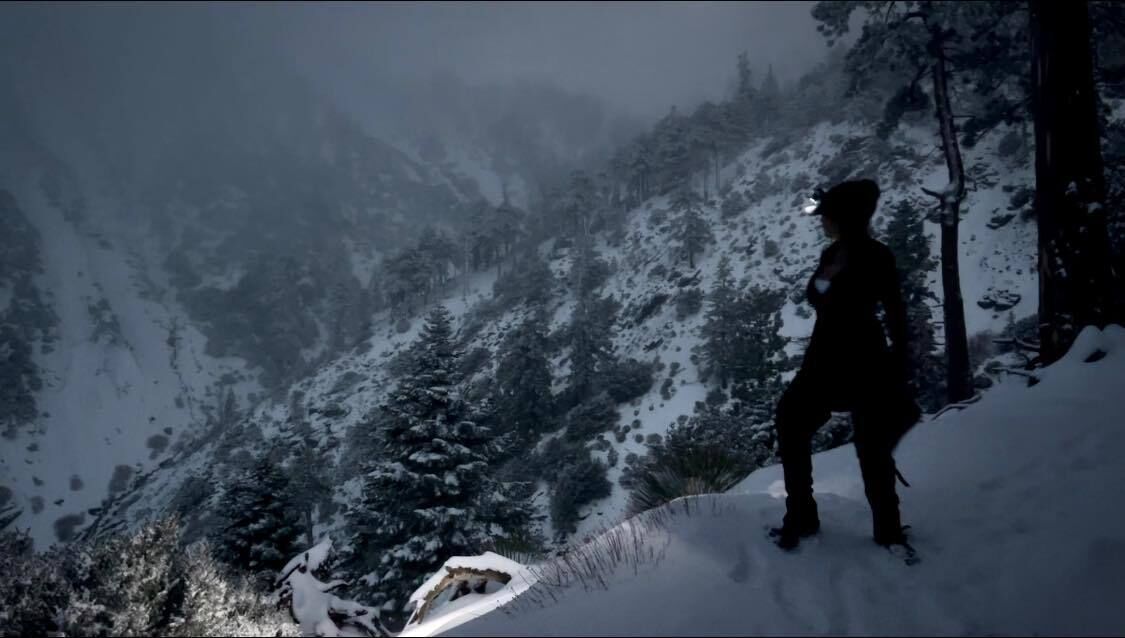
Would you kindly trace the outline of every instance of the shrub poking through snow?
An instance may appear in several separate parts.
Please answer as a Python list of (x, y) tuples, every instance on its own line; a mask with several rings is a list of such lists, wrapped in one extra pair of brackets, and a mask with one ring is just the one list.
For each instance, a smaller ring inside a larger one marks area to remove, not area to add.
[(749, 470), (736, 456), (717, 446), (695, 446), (686, 448), (665, 448), (666, 452), (655, 456), (632, 476), (633, 487), (629, 507), (632, 513), (644, 512), (684, 496), (723, 492), (732, 487), (746, 476)]

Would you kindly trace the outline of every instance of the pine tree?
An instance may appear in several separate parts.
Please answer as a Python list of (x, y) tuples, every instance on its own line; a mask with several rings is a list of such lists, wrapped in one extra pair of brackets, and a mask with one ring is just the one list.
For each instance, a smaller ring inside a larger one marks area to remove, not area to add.
[(498, 420), (522, 439), (550, 428), (553, 397), (551, 392), (552, 378), (549, 362), (547, 358), (548, 344), (546, 317), (539, 311), (530, 314), (516, 329), (507, 336), (500, 348), (500, 360), (497, 368), (495, 405)]
[(758, 120), (757, 125), (762, 132), (770, 133), (779, 119), (782, 95), (780, 88), (771, 64), (757, 94), (757, 101), (755, 113)]
[(674, 221), (675, 233), (680, 245), (681, 255), (688, 257), (689, 267), (694, 268), (694, 257), (704, 250), (706, 245), (714, 241), (714, 237), (709, 225), (703, 217), (699, 200), (697, 195), (689, 189), (684, 189), (678, 195), (673, 205), (678, 214)]
[(733, 276), (729, 257), (724, 253), (720, 259), (714, 284), (708, 296), (706, 318), (702, 331), (704, 360), (710, 373), (717, 376), (720, 387), (726, 388), (732, 372), (728, 363), (735, 332), (737, 290)]
[(290, 452), (292, 456), (288, 472), (291, 485), (293, 506), (299, 515), (304, 536), (304, 545), (309, 546), (315, 545), (314, 512), (330, 499), (332, 490), (330, 481), (331, 461), (326, 449), (314, 438), (311, 426), (305, 421), (298, 421), (295, 440)]
[(564, 411), (593, 395), (599, 377), (615, 362), (614, 349), (612, 339), (618, 304), (612, 297), (600, 297), (596, 292), (608, 274), (608, 268), (593, 250), (591, 234), (585, 233), (578, 237), (577, 258), (572, 265), (570, 277), (575, 289), (576, 303), (567, 332), (568, 340), (571, 346), (569, 384), (566, 398), (560, 402)]
[(752, 83), (752, 73), (748, 56), (748, 52), (744, 51), (737, 55), (737, 75), (736, 100), (747, 101), (751, 100), (756, 91)]
[(756, 125), (755, 119), (758, 91), (752, 81), (752, 73), (747, 51), (738, 54), (736, 76), (736, 93), (733, 100), (721, 106), (723, 127), (723, 144), (730, 148), (737, 148), (749, 139), (752, 131)]
[(944, 362), (935, 352), (935, 335), (929, 302), (937, 300), (929, 290), (926, 279), (936, 264), (936, 260), (932, 258), (929, 240), (924, 231), (923, 221), (908, 201), (901, 201), (894, 207), (886, 228), (886, 243), (895, 256), (909, 325), (910, 373), (920, 402), (924, 409), (935, 410), (942, 405), (944, 398)]
[(591, 177), (583, 171), (579, 170), (571, 174), (569, 183), (560, 203), (561, 212), (567, 233), (577, 241), (589, 234), (600, 211), (599, 201), (596, 192), (596, 187)]
[(545, 304), (552, 296), (555, 284), (555, 276), (549, 265), (540, 255), (537, 249), (533, 247), (525, 252), (515, 261), (514, 268), (510, 269), (506, 276), (496, 280), (493, 285), (493, 297), (501, 307), (511, 307), (522, 303), (533, 307)]
[(449, 556), (476, 554), (489, 540), (489, 521), (482, 520), (479, 507), (482, 496), (494, 493), (485, 469), (494, 446), (488, 429), (477, 424), (478, 414), (463, 400), (457, 386), (458, 353), (453, 346), (450, 313), (440, 305), (428, 315), (408, 371), (382, 407), (383, 448), (381, 458), (371, 464), (364, 477), (362, 506), (351, 513), (355, 533), (353, 562), (368, 573), (364, 581), (373, 588), (378, 603), (400, 610), (410, 593)]
[(217, 558), (237, 568), (254, 572), (277, 571), (296, 550), (301, 531), (299, 519), (292, 502), (291, 485), (280, 466), (279, 455), (268, 453), (260, 457), (249, 471), (235, 478), (220, 499), (219, 512), (225, 523), (214, 538)]
[(503, 201), (495, 210), (496, 229), (499, 235), (499, 242), (503, 258), (511, 257), (513, 247), (525, 236), (524, 225), (526, 213), (510, 203), (505, 192)]
[(691, 149), (686, 118), (678, 113), (674, 105), (667, 116), (658, 122), (655, 131), (655, 155), (656, 167), (659, 175), (657, 184), (659, 189), (659, 194), (666, 194), (687, 186), (691, 175)]
[(570, 399), (564, 407), (568, 408), (593, 396), (600, 375), (608, 370), (615, 361), (613, 340), (613, 325), (617, 310), (617, 303), (611, 298), (588, 294), (579, 296), (568, 330), (571, 349), (568, 395)]
[(722, 107), (711, 102), (706, 102), (697, 109), (693, 116), (696, 143), (703, 155), (700, 159), (704, 166), (704, 192), (705, 198), (707, 193), (707, 176), (709, 172), (713, 179), (713, 194), (718, 197), (721, 186), (719, 178), (720, 168), (720, 153), (724, 152), (731, 147), (730, 139), (732, 132), (726, 112)]
[(771, 402), (779, 390), (783, 356), (786, 339), (779, 334), (782, 324), (780, 312), (785, 300), (782, 293), (754, 287), (743, 294), (736, 285), (728, 256), (722, 255), (714, 284), (709, 294), (706, 320), (702, 330), (703, 341), (702, 352), (708, 374), (717, 378), (719, 387), (724, 388), (733, 383), (732, 396), (748, 403)]

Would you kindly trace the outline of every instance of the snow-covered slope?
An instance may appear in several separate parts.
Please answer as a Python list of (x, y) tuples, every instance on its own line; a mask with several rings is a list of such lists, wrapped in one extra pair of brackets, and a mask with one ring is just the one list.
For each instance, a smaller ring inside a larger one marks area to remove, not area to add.
[[(228, 139), (181, 139), (167, 145), (167, 161), (127, 177), (115, 173), (106, 157), (82, 142), (45, 134), (47, 128), (24, 122), (0, 133), (0, 181), (6, 221), (38, 238), (32, 260), (25, 250), (7, 249), (35, 272), (31, 279), (0, 275), (0, 327), (16, 331), (42, 381), (24, 381), (35, 389), (18, 393), (20, 419), (0, 400), (0, 523), (30, 530), (39, 548), (121, 520), (101, 519), (106, 508), (132, 507), (132, 523), (169, 504), (184, 476), (212, 463), (198, 448), (230, 430), (222, 420), (228, 395), (239, 408), (255, 405), (270, 387), (268, 363), (283, 360), (276, 370), (297, 378), (330, 348), (344, 348), (367, 320), (339, 307), (361, 308), (375, 262), (430, 220), (449, 220), (459, 199), (473, 199), (477, 186), (470, 181), (454, 192), (401, 152), (369, 136), (325, 104), (310, 98), (290, 104), (288, 126), (276, 131), (252, 116), (253, 130)], [(263, 139), (281, 147), (242, 163), (239, 171), (215, 158), (244, 152)], [(57, 322), (37, 327), (29, 310), (5, 317), (11, 299), (41, 299), (38, 313)], [(290, 276), (283, 287), (259, 285), (282, 269), (273, 267), (285, 260), (316, 283)], [(134, 500), (150, 479), (164, 487), (150, 503)], [(302, 342), (279, 344), (291, 328), (303, 330)], [(0, 381), (19, 375), (14, 366), (0, 366)], [(305, 205), (301, 193), (315, 193), (317, 203)], [(206, 133), (213, 134), (226, 119), (216, 119)], [(267, 324), (272, 312), (284, 325)], [(176, 475), (171, 485), (156, 479)], [(284, 178), (299, 170), (301, 180)]]
[[(1125, 625), (1125, 512), (1118, 506), (1120, 486), (1125, 479), (1125, 403), (1118, 387), (1125, 376), (1125, 329), (1112, 325), (1103, 332), (1088, 327), (1065, 358), (1037, 374), (1042, 381), (1031, 388), (1017, 376), (989, 390), (978, 403), (922, 423), (902, 442), (896, 458), (913, 487), (901, 490), (903, 515), (922, 562), (912, 566), (871, 542), (870, 518), (851, 445), (814, 456), (814, 473), (823, 531), (792, 554), (780, 551), (766, 537), (764, 527), (779, 522), (784, 508), (779, 466), (758, 470), (729, 493), (682, 499), (638, 517), (576, 549), (571, 564), (581, 565), (585, 556), (608, 557), (613, 535), (636, 541), (639, 551), (625, 544), (624, 558), (606, 561), (596, 577), (552, 587), (542, 580), (497, 612), (471, 620), (488, 609), (487, 601), (454, 610), (427, 626), (454, 635), (996, 635), (1117, 635)], [(532, 572), (558, 574), (541, 565)]]
[[(789, 353), (800, 352), (799, 338), (809, 335), (813, 322), (799, 295), (825, 241), (815, 220), (801, 214), (800, 205), (813, 184), (823, 182), (851, 139), (867, 136), (862, 126), (823, 124), (781, 147), (769, 138), (749, 148), (722, 171), (731, 192), (745, 193), (749, 204), (734, 218), (722, 219), (719, 200), (710, 200), (703, 212), (717, 239), (697, 260), (694, 270), (677, 257), (667, 199), (656, 197), (628, 213), (624, 241), (615, 247), (599, 236), (598, 251), (616, 267), (601, 291), (621, 302), (615, 339), (618, 357), (663, 363), (650, 392), (630, 405), (621, 405), (619, 425), (633, 428), (621, 443), (607, 429), (602, 450), (591, 453), (603, 459), (645, 454), (647, 436), (662, 435), (676, 420), (690, 416), (707, 392), (691, 353), (701, 341), (702, 312), (677, 321), (673, 300), (679, 290), (694, 287), (705, 293), (711, 288), (720, 256), (728, 254), (742, 282), (785, 291), (791, 298), (783, 310), (784, 335), (791, 338)], [(971, 171), (975, 164), (1006, 166), (995, 174), (976, 173), (965, 205), (961, 238), (961, 265), (969, 333), (1003, 328), (1010, 312), (1018, 320), (1035, 312), (1035, 225), (1015, 210), (1002, 226), (988, 227), (998, 210), (1007, 213), (1007, 201), (1032, 180), (1028, 166), (996, 158), (995, 146), (1008, 131), (1000, 130), (985, 138), (966, 158)], [(259, 405), (246, 420), (262, 431), (263, 441), (290, 434), (293, 408), (301, 410), (338, 461), (345, 460), (346, 446), (339, 445), (395, 384), (385, 365), (416, 336), (420, 321), (399, 333), (385, 313), (373, 317), (374, 334), (366, 343), (322, 367), (316, 374), (290, 387), (290, 398)], [(904, 200), (929, 209), (920, 187), (942, 188), (946, 173), (939, 154), (924, 154), (933, 141), (927, 129), (906, 128), (896, 142), (909, 151), (878, 166), (883, 192), (876, 228), (895, 202)], [(211, 464), (216, 442), (209, 442), (168, 470), (156, 473), (109, 516), (128, 525), (169, 507), (170, 495), (194, 473)], [(612, 495), (584, 509), (575, 538), (581, 538), (622, 519), (629, 494), (618, 483), (623, 468), (620, 462), (609, 469)], [(568, 323), (574, 295), (561, 281), (570, 268), (571, 251), (546, 244), (540, 250), (559, 279), (553, 294), (552, 331)], [(488, 299), (496, 274), (474, 274), (466, 297), (460, 284), (441, 300), (452, 312), (460, 329), (469, 326), (474, 304)], [(523, 310), (517, 307), (488, 318), (466, 346), (466, 350), (482, 347), (494, 353), (507, 330), (521, 321)], [(1016, 292), (1021, 297), (1002, 312), (975, 304), (988, 289)], [(356, 472), (343, 463), (335, 497), (340, 506), (358, 497), (358, 483), (345, 480)], [(320, 522), (320, 533), (338, 529), (345, 521), (338, 515)], [(926, 224), (933, 252), (937, 253), (936, 224)], [(931, 287), (940, 298), (940, 281), (936, 270), (930, 276)], [(250, 441), (234, 449), (260, 450), (262, 443)], [(479, 374), (491, 374), (495, 356)], [(228, 471), (220, 466), (214, 477), (221, 481)], [(557, 367), (554, 374), (560, 382), (565, 369)]]
[[(110, 215), (91, 225), (85, 214), (117, 205), (98, 196), (97, 189), (66, 188), (66, 199), (53, 201), (37, 183), (38, 171), (23, 172), (5, 171), (3, 184), (12, 194), (22, 214), (42, 237), (42, 272), (36, 282), (57, 317), (56, 339), (51, 348), (35, 349), (35, 364), (42, 370), (43, 388), (35, 395), (39, 416), (0, 444), (0, 484), (10, 490), (11, 508), (22, 513), (13, 523), (30, 531), (40, 547), (69, 538), (98, 515), (107, 498), (125, 492), (141, 474), (171, 462), (183, 452), (180, 441), (196, 437), (206, 412), (221, 402), (211, 391), (220, 378), (243, 369), (242, 360), (217, 359), (204, 354), (205, 339), (170, 298), (159, 291), (168, 289), (166, 283), (151, 280), (161, 272), (152, 266), (151, 239), (140, 228), (114, 223)], [(241, 397), (260, 388), (252, 382), (232, 382), (231, 388)]]

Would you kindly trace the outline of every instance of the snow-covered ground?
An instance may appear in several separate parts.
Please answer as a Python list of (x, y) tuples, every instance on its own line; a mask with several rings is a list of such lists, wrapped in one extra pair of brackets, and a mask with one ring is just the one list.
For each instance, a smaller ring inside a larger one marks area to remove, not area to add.
[[(26, 429), (0, 446), (0, 483), (13, 491), (17, 508), (23, 513), (14, 526), (29, 530), (38, 547), (69, 539), (97, 516), (106, 499), (124, 493), (135, 478), (176, 456), (180, 437), (197, 434), (207, 406), (218, 406), (220, 398), (210, 394), (222, 375), (245, 369), (245, 362), (236, 358), (217, 359), (204, 354), (206, 340), (169, 296), (160, 270), (152, 267), (152, 239), (142, 228), (114, 222), (113, 208), (122, 205), (98, 194), (98, 188), (74, 186), (74, 195), (87, 201), (80, 218), (68, 218), (60, 208), (49, 202), (38, 185), (36, 171), (8, 171), (6, 185), (15, 195), (21, 209), (42, 238), (44, 271), (37, 284), (48, 296), (58, 320), (59, 339), (50, 353), (36, 351), (37, 362), (44, 370), (44, 388), (36, 396), (40, 415), (33, 432)], [(239, 397), (261, 389), (254, 381), (233, 384)]]
[[(574, 565), (600, 547), (601, 556), (622, 537), (638, 540), (643, 561), (624, 560), (598, 571), (600, 579), (571, 580), (568, 586), (535, 585), (496, 611), (482, 616), (496, 601), (483, 598), (434, 618), (428, 626), (449, 635), (918, 635), (1120, 635), (1125, 619), (1125, 511), (1120, 506), (1120, 490), (1125, 481), (1125, 402), (1119, 385), (1125, 376), (1125, 329), (1113, 325), (1103, 332), (1087, 327), (1065, 359), (1038, 373), (1042, 381), (1031, 388), (1017, 376), (989, 390), (978, 403), (921, 423), (903, 440), (896, 457), (912, 488), (900, 488), (903, 516), (922, 561), (912, 566), (872, 543), (869, 514), (851, 445), (815, 456), (813, 464), (823, 531), (793, 554), (780, 551), (766, 537), (764, 527), (779, 522), (784, 508), (779, 466), (762, 468), (726, 494), (683, 499), (630, 520), (575, 551)], [(415, 627), (411, 633), (427, 636), (426, 627)]]

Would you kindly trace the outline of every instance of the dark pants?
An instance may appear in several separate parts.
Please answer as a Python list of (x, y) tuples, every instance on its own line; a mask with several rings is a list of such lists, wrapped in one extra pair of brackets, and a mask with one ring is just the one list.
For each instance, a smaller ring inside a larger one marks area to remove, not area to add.
[(854, 441), (867, 498), (873, 514), (873, 530), (877, 539), (900, 530), (899, 501), (895, 491), (895, 467), (892, 455), (893, 414), (884, 406), (890, 402), (873, 397), (862, 399), (835, 384), (835, 396), (831, 385), (817, 382), (814, 375), (802, 372), (795, 377), (778, 403), (775, 420), (787, 494), (785, 524), (802, 527), (818, 518), (812, 487), (811, 438), (831, 416), (831, 411), (851, 410), (854, 432)]

